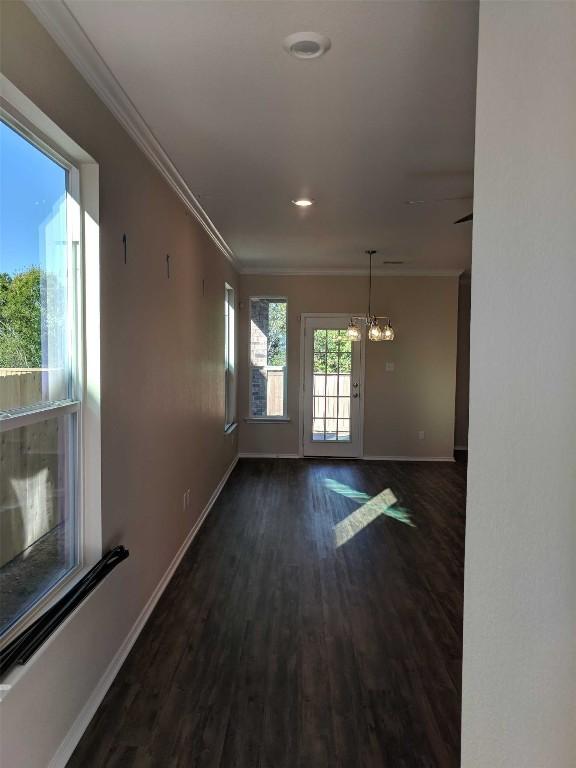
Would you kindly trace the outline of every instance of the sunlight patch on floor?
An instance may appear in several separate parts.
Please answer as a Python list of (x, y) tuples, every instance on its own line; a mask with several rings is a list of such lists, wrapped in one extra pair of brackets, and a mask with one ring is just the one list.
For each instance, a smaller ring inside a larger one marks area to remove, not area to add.
[(344, 519), (334, 526), (334, 538), (336, 549), (351, 540), (354, 536), (365, 528), (381, 515), (387, 516), (415, 528), (407, 509), (396, 506), (398, 500), (391, 489), (386, 489), (374, 497), (331, 479), (327, 479), (324, 484), (328, 489), (346, 497), (364, 503)]
[(326, 488), (346, 497), (355, 500), (355, 501), (366, 502), (370, 501), (372, 497), (365, 493), (352, 488), (349, 486), (329, 478), (324, 480), (324, 484)]

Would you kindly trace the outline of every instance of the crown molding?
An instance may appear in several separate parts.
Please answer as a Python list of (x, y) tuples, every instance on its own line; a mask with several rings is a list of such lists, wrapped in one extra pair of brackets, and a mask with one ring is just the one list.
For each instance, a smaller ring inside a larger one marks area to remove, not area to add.
[[(239, 270), (242, 275), (253, 276), (345, 276), (349, 277), (360, 276), (369, 276), (368, 268), (300, 268), (266, 267), (254, 268), (246, 267)], [(458, 277), (463, 273), (463, 269), (445, 269), (441, 270), (435, 269), (380, 269), (372, 269), (372, 275), (380, 277)]]
[(88, 83), (176, 193), (228, 260), (238, 269), (238, 263), (232, 251), (171, 160), (78, 22), (64, 1), (24, 0), (28, 7)]

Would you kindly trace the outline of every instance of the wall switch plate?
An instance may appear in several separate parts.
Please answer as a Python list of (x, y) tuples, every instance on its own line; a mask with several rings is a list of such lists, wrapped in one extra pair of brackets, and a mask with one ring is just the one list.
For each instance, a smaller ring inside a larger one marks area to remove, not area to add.
[(418, 434), (418, 439), (420, 440), (424, 440), (425, 438), (425, 432), (423, 431), (419, 431)]
[(394, 362), (386, 362), (385, 366), (385, 370), (388, 372), (391, 372), (395, 370), (395, 366)]

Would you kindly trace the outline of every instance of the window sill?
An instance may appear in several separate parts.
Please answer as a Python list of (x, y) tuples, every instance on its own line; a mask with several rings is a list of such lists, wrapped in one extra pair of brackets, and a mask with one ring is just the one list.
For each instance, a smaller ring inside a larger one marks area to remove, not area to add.
[(12, 624), (6, 628), (0, 637), (0, 649), (4, 649), (16, 636), (27, 629), (42, 614), (49, 609), (81, 580), (88, 572), (91, 566), (87, 564), (76, 564), (71, 570), (66, 573), (41, 597), (21, 616)]
[(35, 621), (18, 631), (13, 640), (8, 640), (3, 646), (2, 664), (4, 679), (11, 681), (1, 685), (2, 693), (7, 693), (21, 676), (18, 672), (18, 668), (24, 669), (29, 662), (36, 658), (49, 639), (68, 623), (68, 619), (74, 615), (82, 604), (98, 587), (103, 579), (121, 562), (129, 556), (129, 551), (120, 545), (110, 550), (104, 557), (91, 567), (87, 566), (78, 568), (68, 581), (68, 589), (61, 588), (59, 596), (55, 595), (49, 606), (37, 617), (38, 625)]
[(237, 422), (233, 422), (233, 423), (225, 427), (224, 432), (226, 434), (231, 434), (237, 428), (238, 424)]
[(247, 417), (243, 420), (247, 423), (286, 423), (291, 422), (291, 417)]

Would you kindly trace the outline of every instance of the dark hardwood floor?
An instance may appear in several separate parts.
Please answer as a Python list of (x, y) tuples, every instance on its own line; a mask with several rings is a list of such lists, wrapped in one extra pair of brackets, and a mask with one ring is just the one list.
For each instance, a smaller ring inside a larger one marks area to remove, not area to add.
[[(455, 768), (459, 767), (463, 568), (465, 512), (465, 464), (407, 463), (313, 460), (241, 460), (104, 700), (68, 765), (74, 767), (182, 766), (188, 768)], [(373, 503), (367, 500), (388, 490)]]

